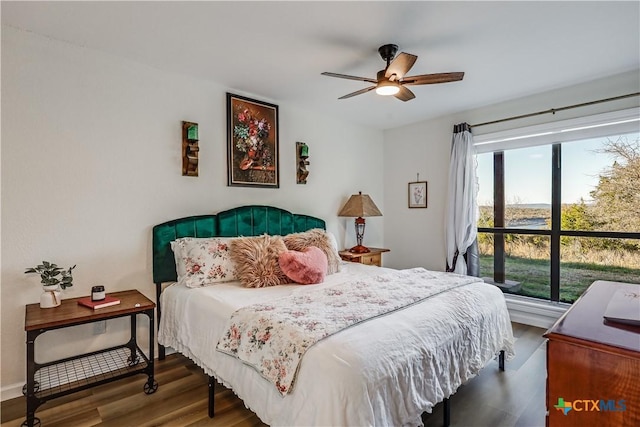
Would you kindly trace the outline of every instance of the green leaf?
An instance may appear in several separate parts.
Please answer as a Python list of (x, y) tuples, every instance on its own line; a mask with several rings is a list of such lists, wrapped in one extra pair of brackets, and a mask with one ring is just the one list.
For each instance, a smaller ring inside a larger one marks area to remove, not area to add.
[(57, 265), (57, 264), (46, 261), (41, 261), (43, 263), (34, 268), (27, 268), (24, 273), (39, 273), (42, 285), (60, 285), (63, 289), (68, 286), (72, 286), (72, 270), (77, 266), (75, 265), (65, 270)]

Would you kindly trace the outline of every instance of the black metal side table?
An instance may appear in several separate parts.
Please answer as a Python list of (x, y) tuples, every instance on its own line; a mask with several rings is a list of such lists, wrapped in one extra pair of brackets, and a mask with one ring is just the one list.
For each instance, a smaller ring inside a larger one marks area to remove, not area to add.
[[(27, 382), (22, 389), (27, 401), (26, 419), (21, 426), (33, 427), (41, 424), (35, 413), (39, 406), (49, 400), (137, 374), (146, 374), (148, 379), (143, 388), (145, 394), (152, 394), (157, 390), (158, 384), (154, 377), (154, 316), (155, 304), (136, 290), (122, 291), (108, 294), (121, 300), (120, 304), (99, 309), (94, 309), (78, 305), (78, 298), (63, 300), (61, 305), (55, 308), (41, 309), (38, 304), (30, 304), (26, 306), (25, 329), (27, 336)], [(35, 341), (38, 336), (48, 331), (126, 316), (130, 317), (131, 334), (128, 343), (59, 360), (38, 364), (35, 359)], [(149, 317), (149, 345), (148, 358), (137, 344), (136, 318), (139, 313)]]

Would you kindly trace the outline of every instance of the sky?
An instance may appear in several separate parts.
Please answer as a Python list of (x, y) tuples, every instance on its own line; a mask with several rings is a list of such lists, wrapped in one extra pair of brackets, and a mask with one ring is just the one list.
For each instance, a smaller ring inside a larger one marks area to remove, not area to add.
[[(551, 204), (551, 167), (552, 145), (505, 150), (505, 199), (507, 204)], [(586, 203), (592, 200), (589, 194), (597, 186), (599, 174), (613, 164), (614, 158), (609, 154), (597, 152), (608, 138), (596, 138), (565, 143), (562, 146), (562, 203), (579, 203), (582, 197)], [(478, 162), (477, 172), (479, 189), (477, 202), (480, 206), (493, 205), (493, 153), (485, 153), (477, 156)], [(629, 140), (636, 140), (640, 134), (630, 134), (626, 136)]]

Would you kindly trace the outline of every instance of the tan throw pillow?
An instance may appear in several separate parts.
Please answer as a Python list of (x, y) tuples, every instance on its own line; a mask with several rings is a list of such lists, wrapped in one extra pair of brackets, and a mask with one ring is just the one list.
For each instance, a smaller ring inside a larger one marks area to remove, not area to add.
[(288, 283), (291, 282), (280, 268), (278, 261), (280, 253), (285, 252), (287, 249), (281, 236), (274, 236), (264, 235), (256, 237), (247, 237), (235, 239), (230, 243), (230, 250), (231, 258), (235, 265), (236, 276), (245, 287), (265, 287)]
[(325, 230), (317, 228), (305, 232), (289, 234), (283, 237), (286, 247), (290, 250), (301, 251), (311, 246), (315, 246), (321, 249), (326, 254), (328, 262), (328, 267), (327, 274), (332, 274), (339, 271), (340, 262), (340, 258), (334, 247), (328, 234)]

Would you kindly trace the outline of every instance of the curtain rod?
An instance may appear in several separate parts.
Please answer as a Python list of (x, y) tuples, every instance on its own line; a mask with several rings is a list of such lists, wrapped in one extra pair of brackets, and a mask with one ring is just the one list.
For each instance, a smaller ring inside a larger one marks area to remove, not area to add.
[(504, 122), (519, 119), (531, 117), (539, 115), (548, 114), (554, 114), (557, 112), (575, 108), (593, 105), (601, 103), (613, 101), (623, 99), (640, 95), (640, 91), (635, 93), (632, 93), (615, 97), (597, 100), (558, 108), (554, 108), (542, 111), (516, 116), (506, 118), (478, 124), (470, 125), (472, 128)]

